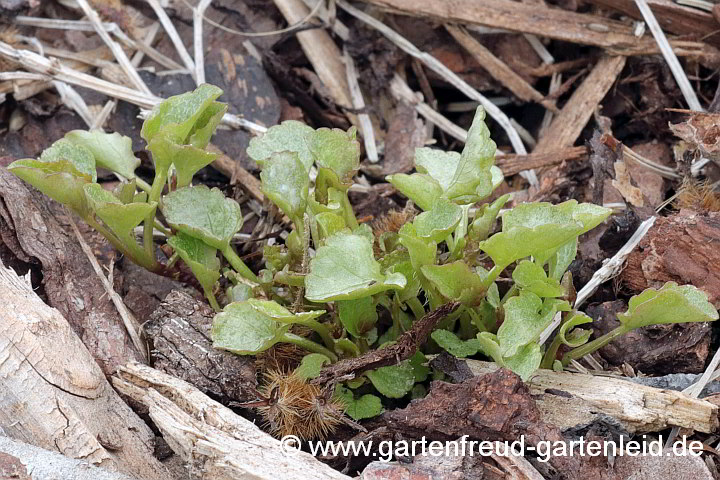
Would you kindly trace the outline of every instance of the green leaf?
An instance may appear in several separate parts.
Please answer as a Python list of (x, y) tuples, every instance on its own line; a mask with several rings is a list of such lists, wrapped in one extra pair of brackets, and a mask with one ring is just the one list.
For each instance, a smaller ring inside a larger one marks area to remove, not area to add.
[(292, 120), (287, 120), (278, 125), (269, 128), (267, 132), (261, 137), (256, 137), (250, 140), (249, 146), (247, 150), (248, 155), (262, 167), (265, 167), (274, 153), (286, 151), (297, 153), (298, 157), (308, 172), (313, 164), (313, 158), (308, 145), (310, 136), (314, 133), (314, 129), (301, 122)]
[(220, 263), (216, 253), (216, 249), (208, 245), (201, 240), (187, 235), (182, 232), (178, 232), (178, 234), (173, 236), (168, 239), (168, 243), (189, 267), (198, 281), (206, 292), (211, 292), (215, 283), (220, 277)]
[(534, 342), (533, 342), (520, 348), (514, 356), (504, 358), (504, 362), (505, 366), (521, 377), (523, 381), (527, 381), (540, 366), (542, 359), (542, 353), (541, 346)]
[(421, 382), (425, 381), (431, 372), (430, 368), (426, 365), (427, 361), (427, 357), (420, 351), (418, 350), (409, 360), (411, 366), (412, 366), (414, 374), (414, 382)]
[(356, 421), (374, 417), (382, 413), (383, 409), (380, 397), (370, 394), (366, 394), (355, 400), (352, 390), (339, 385), (335, 390), (334, 394), (334, 398), (340, 401), (346, 405), (346, 414)]
[(301, 323), (305, 321), (312, 320), (325, 314), (325, 310), (317, 310), (297, 313), (293, 313), (274, 301), (251, 298), (246, 302), (258, 311), (271, 318), (282, 323)]
[(487, 204), (483, 205), (481, 210), (479, 210), (469, 229), (469, 235), (472, 239), (480, 241), (487, 239), (492, 229), (496, 219), (501, 209), (510, 198), (511, 194), (505, 194), (489, 205)]
[(60, 139), (42, 153), (40, 159), (23, 159), (15, 161), (8, 166), (8, 170), (46, 195), (70, 208), (82, 217), (88, 215), (88, 209), (83, 188), (85, 184), (96, 181), (95, 159), (91, 152), (86, 148), (72, 143), (65, 139)]
[(431, 209), (435, 201), (443, 194), (443, 190), (440, 184), (429, 175), (416, 173), (411, 175), (405, 174), (397, 174), (386, 176), (386, 180), (394, 186), (397, 190), (410, 199), (423, 210), (427, 211)]
[(141, 135), (149, 144), (157, 135), (162, 133), (168, 135), (172, 142), (183, 145), (191, 144), (198, 148), (205, 148), (209, 140), (209, 134), (219, 122), (226, 107), (214, 101), (223, 93), (220, 88), (207, 84), (201, 84), (194, 91), (171, 97), (155, 106), (143, 124)]
[(151, 214), (154, 216), (154, 212), (157, 206), (156, 202), (146, 203), (130, 203), (124, 204), (110, 192), (102, 188), (99, 184), (93, 183), (84, 185), (84, 189), (88, 204), (95, 213), (118, 237), (123, 243), (129, 246), (136, 244), (133, 229)]
[(407, 394), (412, 388), (415, 382), (415, 375), (413, 367), (408, 360), (406, 360), (396, 365), (382, 367), (366, 373), (374, 387), (384, 396), (390, 398), (401, 398)]
[(583, 313), (579, 312), (574, 314), (571, 318), (561, 325), (557, 334), (562, 343), (572, 348), (576, 348), (586, 343), (589, 339), (592, 333), (591, 330), (578, 329), (572, 330), (575, 327), (582, 324), (592, 323), (593, 319)]
[(205, 185), (190, 187), (184, 187), (168, 194), (162, 200), (161, 209), (168, 223), (174, 228), (189, 235), (202, 240), (209, 245), (222, 250), (227, 248), (234, 234), (238, 232), (242, 226), (243, 218), (239, 205), (232, 199), (227, 197), (217, 188), (210, 189)]
[(445, 196), (449, 199), (461, 203), (474, 203), (489, 195), (492, 191), (492, 175), (491, 170), (494, 160), (496, 145), (490, 138), (490, 133), (484, 121), (485, 117), (485, 111), (482, 107), (478, 107), (467, 137), (466, 143), (454, 174), (445, 192)]
[(256, 354), (266, 350), (282, 340), (284, 335), (289, 329), (291, 324), (281, 324), (265, 313), (247, 302), (228, 304), (222, 312), (215, 315), (211, 332), (214, 347), (242, 355)]
[(422, 238), (427, 238), (439, 243), (446, 239), (449, 234), (453, 231), (463, 217), (463, 208), (442, 198), (437, 200), (431, 209), (420, 214), (416, 217), (413, 222), (417, 235)]
[(372, 297), (368, 296), (353, 300), (337, 301), (338, 315), (340, 320), (344, 328), (352, 335), (357, 338), (366, 338), (377, 322), (378, 316), (375, 304)]
[[(131, 203), (135, 200), (136, 192), (136, 181), (133, 177), (133, 179), (119, 183), (113, 190), (113, 194), (124, 204)], [(145, 201), (137, 203), (146, 203), (146, 198)]]
[(320, 128), (308, 136), (308, 147), (319, 169), (327, 169), (334, 174), (333, 186), (338, 189), (342, 185), (349, 186), (352, 182), (352, 178), (359, 166), (360, 146), (355, 137), (356, 133), (353, 127), (348, 132), (338, 129)]
[(305, 380), (308, 380), (317, 377), (325, 364), (329, 364), (331, 361), (327, 356), (317, 353), (310, 353), (312, 354), (305, 355), (302, 360), (300, 365), (294, 370), (293, 375)]
[(337, 233), (341, 232), (347, 228), (344, 220), (340, 215), (329, 212), (321, 212), (314, 217), (317, 224), (317, 242), (318, 246), (323, 245), (326, 239)]
[(201, 169), (213, 162), (218, 155), (190, 145), (182, 145), (177, 143), (168, 135), (162, 133), (155, 136), (148, 144), (148, 149), (152, 152), (152, 156), (156, 171), (156, 175), (160, 172), (166, 174), (171, 164), (174, 164), (177, 176), (177, 187), (183, 187), (190, 184), (194, 175)]
[(627, 329), (634, 329), (650, 325), (676, 323), (713, 321), (718, 319), (718, 312), (709, 302), (705, 293), (691, 285), (678, 286), (675, 282), (667, 282), (662, 288), (658, 289), (649, 288), (630, 299), (628, 311), (616, 316)]
[(301, 229), (303, 224), (302, 218), (306, 208), (310, 181), (307, 170), (295, 152), (281, 152), (272, 154), (271, 159), (262, 171), (260, 175), (263, 193), (285, 213), (295, 224), (297, 229)]
[(526, 291), (521, 291), (520, 295), (508, 299), (504, 305), (505, 317), (504, 321), (498, 330), (497, 337), (502, 350), (503, 357), (509, 357), (514, 355), (524, 346), (538, 339), (543, 330), (552, 322), (553, 317), (557, 311), (569, 311), (571, 306), (565, 301), (550, 299), (543, 300), (532, 292)]
[(574, 237), (574, 239), (558, 248), (554, 255), (549, 259), (549, 269), (550, 277), (558, 281), (561, 281), (564, 274), (574, 260), (577, 254), (578, 239)]
[(75, 145), (79, 145), (88, 149), (94, 157), (96, 166), (102, 167), (117, 173), (128, 180), (135, 176), (134, 170), (140, 165), (140, 160), (134, 156), (132, 148), (132, 141), (128, 136), (123, 136), (116, 132), (111, 134), (98, 130), (91, 131), (73, 130), (65, 135), (65, 138)]
[(512, 277), (517, 286), (533, 293), (540, 297), (560, 297), (565, 293), (563, 288), (555, 278), (548, 278), (544, 268), (531, 261), (525, 260), (518, 263), (513, 272)]
[(306, 277), (305, 282), (307, 299), (314, 302), (326, 302), (336, 300), (351, 300), (375, 294), (389, 289), (400, 290), (406, 286), (407, 282), (404, 276), (397, 273), (386, 276), (381, 273), (380, 264), (374, 259), (372, 245), (364, 236), (340, 232), (327, 239), (325, 245), (319, 247), (314, 258), (310, 261), (310, 272)]
[(540, 263), (540, 258), (555, 250), (580, 234), (582, 226), (575, 223), (563, 225), (556, 224), (539, 225), (531, 228), (520, 226), (513, 227), (506, 231), (497, 233), (479, 244), (479, 248), (488, 254), (495, 264), (504, 268), (517, 260), (531, 256), (536, 257)]
[(461, 159), (461, 154), (453, 151), (446, 151), (425, 147), (421, 147), (415, 149), (415, 165), (418, 172), (429, 175), (432, 178), (439, 184), (443, 192), (447, 191), (451, 185)]
[(421, 268), (422, 273), (437, 289), (443, 296), (451, 300), (455, 300), (470, 306), (478, 306), (482, 301), (486, 290), (479, 275), (471, 270), (463, 261), (457, 261), (443, 265), (426, 265)]
[(400, 242), (408, 251), (413, 268), (419, 272), (424, 265), (434, 265), (437, 252), (437, 245), (433, 240), (420, 238), (417, 234), (413, 225), (409, 223), (403, 226), (399, 232)]
[(431, 332), (431, 338), (442, 348), (452, 355), (458, 358), (464, 358), (474, 355), (480, 350), (481, 346), (477, 339), (461, 340), (453, 333), (449, 331), (441, 329)]

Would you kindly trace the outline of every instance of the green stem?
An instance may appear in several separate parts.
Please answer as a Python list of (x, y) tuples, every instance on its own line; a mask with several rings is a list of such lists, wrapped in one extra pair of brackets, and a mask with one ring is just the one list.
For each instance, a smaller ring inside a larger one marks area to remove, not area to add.
[(519, 290), (518, 286), (514, 284), (512, 286), (506, 293), (501, 300), (501, 305), (504, 305), (508, 299), (515, 295)]
[(347, 354), (346, 356), (352, 357), (356, 357), (360, 356), (360, 350), (357, 345), (347, 338), (341, 338), (335, 342), (335, 351), (341, 351)]
[(220, 312), (222, 310), (219, 305), (215, 296), (211, 289), (207, 289), (203, 286), (204, 293), (209, 302), (211, 306), (216, 312)]
[(338, 359), (337, 355), (323, 346), (316, 343), (306, 338), (290, 333), (284, 333), (281, 340), (288, 343), (292, 343), (299, 346), (304, 349), (314, 353), (319, 353), (327, 356), (334, 364)]
[(154, 228), (160, 231), (161, 232), (168, 238), (172, 235), (172, 232), (162, 224), (159, 220), (155, 219), (154, 222)]
[(540, 364), (540, 368), (547, 369), (552, 369), (555, 360), (557, 356), (557, 352), (562, 342), (561, 336), (558, 334), (556, 334), (546, 352)]
[(167, 180), (167, 170), (156, 170), (155, 175), (149, 195), (148, 201), (153, 202), (151, 201), (158, 202), (162, 193), (164, 187)]
[(149, 194), (151, 191), (152, 187), (146, 182), (140, 178), (136, 176), (137, 177), (134, 177), (136, 182), (136, 186), (138, 187)]
[(600, 337), (592, 341), (574, 349), (564, 355), (562, 361), (563, 366), (567, 366), (571, 360), (576, 360), (594, 352), (606, 345), (616, 338), (632, 330), (627, 328), (623, 325), (620, 325), (611, 331)]
[(343, 204), (342, 206), (346, 225), (352, 230), (356, 229), (358, 227), (358, 223), (349, 200), (347, 193), (347, 191), (344, 191), (342, 199)]
[(494, 265), (483, 282), (483, 287), (488, 288), (492, 284), (499, 275), (505, 268), (507, 266)]
[(274, 282), (295, 287), (305, 287), (305, 276), (301, 274), (297, 274), (283, 271), (280, 271), (275, 274), (274, 278)]
[(307, 327), (311, 329), (319, 335), (323, 341), (326, 347), (330, 349), (334, 349), (335, 345), (335, 341), (330, 333), (329, 329), (326, 326), (315, 320), (309, 319), (311, 320), (296, 320), (291, 323), (302, 325)]
[(155, 253), (154, 249), (154, 245), (153, 236), (154, 231), (155, 209), (153, 209), (149, 215), (145, 218), (143, 226), (143, 242), (145, 254), (153, 259)]
[(231, 265), (237, 272), (241, 276), (257, 284), (259, 281), (257, 277), (245, 264), (242, 260), (236, 253), (233, 248), (229, 243), (222, 253)]
[(425, 314), (425, 310), (420, 300), (416, 297), (412, 297), (406, 301), (407, 305), (409, 306), (413, 313), (415, 317), (416, 321), (421, 319)]
[(123, 242), (111, 231), (101, 224), (96, 221), (89, 215), (85, 220), (87, 224), (103, 235), (113, 246), (116, 249), (135, 263), (152, 272), (157, 272), (160, 268), (160, 264), (152, 257), (146, 256), (145, 252), (136, 245), (134, 249), (132, 245), (128, 245)]

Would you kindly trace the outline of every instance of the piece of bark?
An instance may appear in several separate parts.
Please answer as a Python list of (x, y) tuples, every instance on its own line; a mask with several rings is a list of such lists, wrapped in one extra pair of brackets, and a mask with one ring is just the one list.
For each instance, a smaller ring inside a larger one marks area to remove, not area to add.
[(615, 82), (626, 62), (626, 58), (619, 56), (605, 56), (600, 59), (583, 82), (573, 93), (558, 115), (553, 120), (543, 137), (539, 139), (533, 152), (543, 152), (572, 146), (592, 116), (595, 109)]
[[(704, 371), (710, 348), (710, 325), (706, 323), (683, 323), (679, 324), (656, 325), (640, 328), (627, 333), (599, 350), (599, 354), (611, 365), (617, 366), (627, 363), (637, 370), (647, 374), (690, 373), (700, 373)], [(596, 337), (600, 336), (621, 325), (615, 314), (628, 310), (625, 302), (618, 300), (587, 307), (586, 311), (594, 320), (592, 328)]]
[[(406, 437), (435, 439), (449, 441), (466, 435), (471, 439), (513, 442), (524, 436), (525, 445), (536, 445), (539, 441), (563, 442), (564, 438), (558, 428), (546, 423), (529, 389), (518, 376), (506, 369), (500, 368), (490, 373), (486, 372), (457, 385), (439, 381), (432, 382), (429, 394), (424, 398), (412, 401), (408, 407), (387, 412), (381, 417), (390, 429)], [(594, 472), (584, 471), (584, 477), (578, 477), (582, 468), (583, 458), (555, 456), (549, 460), (551, 465), (566, 478), (594, 478)]]
[(64, 455), (149, 480), (170, 480), (165, 469), (153, 456), (152, 444), (154, 436), (150, 430), (118, 396), (107, 381), (94, 359), (59, 312), (45, 304), (34, 292), (27, 278), (21, 279), (14, 272), (0, 264), (0, 290), (4, 307), (0, 313), (0, 431), (12, 438), (46, 449), (58, 451)]
[(372, 174), (380, 178), (397, 173), (409, 173), (414, 167), (414, 161), (415, 149), (424, 146), (427, 139), (425, 124), (418, 116), (416, 109), (407, 102), (399, 101), (389, 121), (389, 126), (385, 138), (385, 148), (383, 162), (379, 165), (368, 167)]
[(476, 59), (481, 66), (501, 85), (511, 91), (517, 98), (526, 102), (535, 102), (556, 113), (559, 111), (553, 102), (545, 99), (545, 96), (538, 91), (524, 79), (500, 59), (468, 32), (460, 27), (452, 25), (445, 25), (446, 29), (455, 40)]
[(69, 458), (58, 453), (13, 440), (0, 435), (0, 479), (7, 480), (61, 480), (136, 480), (136, 477), (131, 477), (118, 472), (113, 472), (94, 466), (88, 462)]
[[(718, 44), (720, 38), (717, 34), (718, 24), (710, 13), (697, 8), (680, 5), (671, 0), (647, 0), (648, 5), (664, 31), (684, 36), (690, 34), (714, 44)], [(634, 0), (587, 0), (588, 3), (620, 11), (637, 20), (644, 20)]]
[(511, 154), (496, 157), (495, 163), (503, 172), (506, 177), (514, 175), (521, 171), (553, 166), (565, 162), (576, 162), (580, 163), (588, 160), (588, 151), (587, 147), (581, 146), (576, 147), (570, 147), (544, 152), (533, 152), (525, 155)]
[(44, 292), (50, 305), (58, 309), (70, 324), (106, 374), (111, 375), (118, 366), (140, 358), (131, 341), (120, 316), (112, 303), (73, 233), (63, 228), (59, 219), (52, 214), (49, 205), (50, 200), (39, 192), (29, 189), (24, 182), (4, 168), (0, 168), (0, 238), (16, 257), (28, 263), (42, 265)]
[(243, 479), (268, 480), (306, 478), (312, 471), (312, 478), (319, 480), (350, 480), (347, 476), (320, 462), (308, 453), (300, 451), (285, 452), (280, 441), (261, 431), (254, 423), (239, 416), (183, 381), (142, 364), (132, 363), (120, 368), (113, 382), (117, 390), (147, 407), (151, 418), (173, 450), (186, 461), (192, 473), (204, 478), (216, 480), (238, 480)]
[(709, 300), (716, 308), (720, 307), (720, 272), (717, 267), (720, 263), (720, 212), (701, 213), (684, 209), (678, 213), (667, 217), (660, 217), (628, 258), (626, 267), (621, 274), (622, 284), (633, 292), (640, 292), (649, 287), (661, 287), (666, 281), (674, 281), (681, 285), (691, 284), (707, 293)]
[[(526, 383), (537, 404), (540, 420), (564, 430), (587, 424), (604, 416), (615, 418), (629, 433), (642, 433), (659, 431), (672, 426), (682, 427), (708, 433), (716, 430), (718, 426), (718, 407), (706, 401), (693, 398), (680, 392), (654, 388), (636, 384), (625, 379), (540, 369)], [(501, 369), (494, 363), (471, 360), (465, 360), (473, 374), (482, 376)]]
[(524, 33), (529, 33), (558, 40), (607, 48), (630, 54), (635, 52), (649, 50), (658, 51), (652, 38), (645, 37), (639, 38), (634, 35), (632, 25), (595, 15), (577, 13), (561, 9), (505, 0), (484, 0), (480, 2), (473, 0), (456, 0), (452, 2), (440, 2), (433, 0), (363, 0), (366, 2), (386, 8), (395, 13), (414, 16), (428, 17), (444, 22), (480, 25)]
[(424, 344), (432, 331), (438, 323), (457, 309), (461, 305), (455, 301), (441, 306), (430, 312), (414, 323), (410, 329), (399, 336), (395, 343), (383, 348), (369, 351), (359, 357), (344, 359), (323, 369), (317, 377), (311, 381), (316, 384), (325, 384), (332, 381), (336, 382), (353, 378), (362, 372), (390, 365), (394, 365), (414, 355), (418, 348)]
[(251, 356), (241, 356), (214, 348), (210, 336), (214, 312), (204, 303), (183, 292), (173, 291), (165, 299), (151, 316), (145, 326), (145, 330), (152, 343), (151, 358), (154, 366), (159, 370), (188, 382), (203, 392), (225, 401), (245, 402), (256, 399), (255, 390), (256, 385), (255, 358)]

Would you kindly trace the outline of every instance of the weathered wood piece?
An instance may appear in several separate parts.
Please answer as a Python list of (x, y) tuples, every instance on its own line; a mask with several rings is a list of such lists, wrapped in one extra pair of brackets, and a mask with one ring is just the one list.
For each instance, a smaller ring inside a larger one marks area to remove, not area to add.
[[(658, 389), (637, 384), (623, 379), (540, 369), (527, 383), (545, 422), (565, 429), (588, 424), (604, 415), (614, 417), (631, 433), (653, 432), (676, 426), (708, 433), (718, 429), (718, 407), (704, 400), (696, 399), (677, 391)], [(480, 375), (496, 371), (499, 367), (493, 363), (467, 359), (467, 364), (473, 374)]]
[(134, 478), (118, 472), (112, 472), (94, 466), (87, 462), (69, 458), (54, 452), (16, 441), (0, 435), (0, 478), (4, 479), (25, 480), (57, 480), (61, 479), (70, 480), (135, 480)]
[(4, 307), (0, 310), (0, 430), (10, 437), (48, 450), (56, 450), (68, 457), (84, 460), (107, 469), (120, 471), (146, 480), (170, 480), (170, 476), (153, 455), (152, 445), (154, 436), (146, 424), (122, 401), (111, 387), (94, 359), (63, 317), (57, 310), (46, 305), (34, 292), (27, 279), (21, 279), (10, 269), (0, 263), (0, 298)]
[(347, 476), (318, 461), (308, 453), (299, 451), (286, 454), (280, 441), (263, 432), (253, 423), (235, 414), (229, 409), (214, 401), (189, 384), (152, 368), (138, 363), (131, 363), (119, 369), (118, 376), (113, 378), (113, 384), (121, 392), (146, 406), (150, 416), (174, 451), (186, 461), (192, 473), (204, 478), (216, 480), (232, 480), (247, 479), (266, 480), (311, 478), (319, 480), (350, 480)]

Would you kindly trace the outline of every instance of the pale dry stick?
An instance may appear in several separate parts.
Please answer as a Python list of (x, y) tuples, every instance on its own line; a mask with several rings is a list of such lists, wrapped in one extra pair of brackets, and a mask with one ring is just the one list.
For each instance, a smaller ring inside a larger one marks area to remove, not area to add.
[(685, 73), (658, 22), (647, 3), (647, 0), (634, 0), (651, 32), (677, 83), (690, 109), (697, 111), (704, 111)]
[(413, 105), (418, 113), (434, 124), (443, 131), (449, 135), (464, 143), (466, 142), (468, 132), (448, 119), (429, 105), (421, 100), (423, 95), (418, 92), (414, 92), (398, 74), (396, 73), (390, 83), (390, 89), (391, 93), (396, 100), (401, 100)]
[[(118, 101), (113, 99), (106, 102), (100, 112), (95, 117), (91, 129), (101, 129), (109, 117), (111, 113), (115, 108)], [(145, 39), (143, 41), (146, 45), (150, 46), (154, 40), (159, 31), (160, 25), (158, 22), (154, 22), (148, 29)], [(145, 54), (143, 50), (137, 50), (131, 60), (132, 65), (136, 68), (140, 66)]]
[(203, 44), (203, 22), (204, 14), (212, 0), (201, 0), (197, 6), (193, 10), (193, 34), (194, 52), (195, 74), (196, 84), (199, 85), (205, 82), (205, 70)]
[[(617, 275), (622, 268), (628, 256), (645, 236), (653, 225), (657, 217), (652, 216), (640, 224), (638, 228), (632, 236), (618, 251), (614, 256), (604, 262), (601, 268), (596, 271), (590, 280), (577, 294), (574, 306), (575, 310), (582, 305), (596, 290), (601, 284)], [(542, 333), (540, 337), (540, 344), (544, 343), (559, 325), (561, 321), (561, 317), (556, 317), (553, 321)]]
[(11, 72), (0, 72), (0, 81), (34, 80), (45, 81), (49, 81), (53, 79), (51, 77), (43, 74), (27, 72), (23, 71), (13, 71)]
[(93, 116), (83, 98), (78, 94), (76, 90), (66, 83), (58, 81), (53, 81), (53, 85), (60, 95), (62, 102), (67, 106), (76, 112), (89, 128), (93, 123)]
[[(55, 79), (74, 85), (85, 87), (128, 102), (149, 110), (165, 99), (152, 95), (147, 95), (137, 91), (78, 71), (63, 65), (58, 61), (48, 59), (28, 50), (17, 49), (6, 43), (0, 41), (0, 56), (8, 58), (19, 63), (24, 67), (37, 73), (50, 75)], [(263, 126), (232, 114), (226, 113), (223, 117), (223, 123), (234, 128), (244, 128), (255, 134), (267, 132), (267, 128)]]
[[(343, 0), (336, 0), (337, 4), (348, 13), (376, 29), (406, 53), (418, 59), (470, 98), (479, 102), (491, 117), (500, 124), (507, 134), (515, 151), (520, 154), (528, 153), (517, 131), (512, 125), (507, 115), (483, 95), (471, 86), (431, 55), (420, 50), (413, 44), (383, 23), (350, 5)], [(530, 170), (521, 173), (531, 185), (537, 185), (538, 181), (534, 171)]]
[(79, 230), (73, 218), (71, 213), (68, 212), (68, 218), (72, 229), (83, 251), (86, 255), (92, 266), (96, 274), (100, 279), (109, 297), (113, 303), (122, 319), (124, 324), (133, 343), (144, 361), (148, 361), (148, 355), (147, 346), (141, 339), (138, 333), (139, 323), (125, 305), (122, 299), (104, 274), (100, 265), (92, 250), (86, 242)]
[(540, 59), (546, 64), (553, 64), (555, 61), (554, 57), (536, 35), (524, 33), (523, 35), (524, 37), (535, 51)]
[(544, 480), (544, 478), (533, 466), (526, 458), (520, 455), (503, 455), (493, 452), (489, 456), (508, 473), (510, 479), (515, 480)]
[(711, 12), (715, 4), (715, 3), (704, 0), (674, 0), (679, 5), (688, 6), (700, 9)]
[(190, 71), (194, 79), (196, 74), (194, 61), (190, 56), (171, 20), (158, 0), (146, 0), (148, 2), (155, 12), (164, 29), (170, 38), (182, 61), (186, 68)]
[(102, 40), (106, 44), (113, 54), (118, 63), (127, 76), (130, 81), (137, 89), (146, 94), (151, 94), (150, 90), (140, 76), (135, 68), (131, 63), (125, 52), (110, 36), (103, 26), (98, 14), (90, 5), (87, 0), (76, 0)]
[[(365, 103), (358, 80), (358, 75), (354, 61), (345, 47), (343, 49), (343, 58), (346, 68), (347, 77), (353, 108), (359, 112), (364, 112), (365, 107)], [(363, 139), (367, 157), (371, 163), (377, 163), (379, 159), (372, 122), (367, 113), (358, 113), (357, 115), (359, 126)]]
[[(142, 51), (151, 58), (168, 69), (187, 70), (183, 66), (149, 46), (145, 45), (141, 42), (136, 42), (128, 37), (115, 23), (109, 22), (100, 23), (103, 28), (114, 35), (124, 44), (128, 47), (133, 49)], [(18, 25), (29, 26), (40, 28), (58, 29), (82, 31), (93, 31), (95, 30), (91, 22), (80, 20), (67, 20), (36, 17), (19, 16), (14, 19), (14, 23)]]
[[(321, 5), (317, 11), (317, 15), (325, 24), (330, 25), (332, 31), (342, 40), (347, 42), (350, 38), (350, 32), (348, 27), (337, 18), (330, 18), (330, 14), (325, 5)], [(314, 8), (317, 4), (317, 0), (302, 0), (308, 8)], [(322, 0), (319, 4), (325, 4)]]
[(632, 161), (668, 179), (680, 179), (683, 177), (675, 169), (659, 164), (640, 155), (627, 146), (623, 145), (623, 157)]

